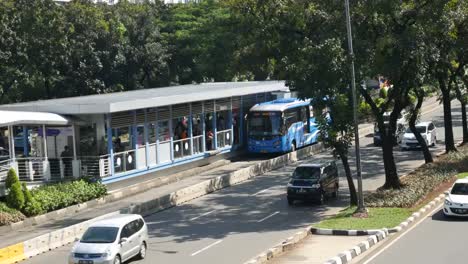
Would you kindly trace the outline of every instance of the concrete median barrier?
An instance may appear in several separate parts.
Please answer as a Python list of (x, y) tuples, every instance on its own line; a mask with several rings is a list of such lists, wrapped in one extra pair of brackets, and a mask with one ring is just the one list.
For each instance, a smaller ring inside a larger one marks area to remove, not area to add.
[[(205, 195), (230, 186), (241, 183), (251, 178), (282, 167), (295, 162), (300, 158), (301, 159), (323, 151), (323, 147), (320, 143), (302, 149), (296, 152), (286, 154), (269, 160), (261, 161), (251, 166), (233, 172), (226, 175), (213, 178), (179, 190), (166, 195), (160, 196), (145, 202), (134, 204), (126, 208), (61, 229), (57, 230), (0, 250), (0, 264), (10, 264), (24, 259), (33, 257), (37, 255), (71, 243), (81, 236), (90, 224), (98, 220), (109, 217), (113, 215), (125, 213), (134, 213), (144, 215), (148, 215), (176, 206)], [(32, 221), (40, 222), (46, 221), (47, 217), (61, 215), (71, 211), (79, 211), (89, 206), (89, 202), (51, 213), (51, 215), (38, 217)], [(122, 191), (118, 191), (111, 194), (109, 200), (115, 200), (127, 195)], [(272, 252), (281, 251), (285, 245), (282, 245)], [(137, 192), (136, 187), (132, 191)], [(267, 255), (261, 257), (267, 259)]]
[(144, 215), (149, 215), (159, 211), (163, 210), (185, 203), (189, 201), (213, 192), (233, 185), (241, 183), (251, 178), (282, 167), (320, 152), (324, 150), (323, 146), (321, 143), (306, 147), (295, 152), (285, 154), (278, 157), (262, 161), (248, 167), (240, 169), (226, 175), (213, 178), (179, 190), (172, 193), (143, 203), (135, 204), (121, 210), (120, 213), (134, 213)]
[(17, 243), (19, 244), (12, 245), (8, 247), (0, 249), (0, 264), (8, 264), (17, 262), (22, 260), (25, 259), (24, 248), (24, 247), (23, 243)]

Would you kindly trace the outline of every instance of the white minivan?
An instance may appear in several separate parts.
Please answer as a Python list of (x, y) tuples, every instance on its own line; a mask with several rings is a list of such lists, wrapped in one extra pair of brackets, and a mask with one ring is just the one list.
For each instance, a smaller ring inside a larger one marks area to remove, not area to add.
[(145, 258), (146, 254), (148, 237), (148, 231), (147, 226), (143, 219), (140, 215), (132, 214), (126, 214), (115, 217), (98, 221), (90, 225), (80, 240), (76, 242), (71, 251), (69, 258), (69, 264), (120, 264), (136, 256), (141, 259)]
[[(417, 124), (416, 125), (416, 130), (419, 132), (426, 142), (427, 147), (428, 146), (434, 146), (437, 142), (437, 131), (435, 125), (431, 122), (422, 122)], [(412, 131), (408, 128), (407, 128), (400, 145), (401, 149), (403, 150), (411, 148), (420, 147), (418, 142), (415, 136)]]

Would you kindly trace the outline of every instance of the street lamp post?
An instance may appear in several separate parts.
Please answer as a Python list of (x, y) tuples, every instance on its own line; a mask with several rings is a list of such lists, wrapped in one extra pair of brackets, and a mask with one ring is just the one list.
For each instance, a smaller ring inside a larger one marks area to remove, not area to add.
[(352, 40), (350, 13), (349, 0), (345, 0), (346, 19), (347, 29), (348, 45), (351, 62), (350, 66), (351, 74), (352, 101), (353, 107), (354, 128), (355, 140), (356, 171), (357, 175), (358, 187), (358, 207), (355, 213), (365, 213), (366, 210), (364, 206), (363, 195), (362, 180), (361, 165), (360, 150), (359, 135), (357, 111), (357, 100), (355, 79), (354, 56)]

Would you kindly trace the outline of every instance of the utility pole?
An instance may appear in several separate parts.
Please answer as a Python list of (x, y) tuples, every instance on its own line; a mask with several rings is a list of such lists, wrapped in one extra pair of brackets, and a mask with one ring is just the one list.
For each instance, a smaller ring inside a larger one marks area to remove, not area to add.
[(366, 213), (367, 211), (364, 205), (363, 195), (362, 180), (361, 166), (360, 147), (359, 137), (357, 105), (357, 99), (355, 79), (354, 56), (352, 38), (350, 14), (349, 0), (345, 0), (346, 19), (349, 54), (351, 61), (350, 67), (351, 73), (352, 102), (353, 106), (354, 127), (355, 143), (356, 169), (358, 185), (358, 207), (355, 213)]

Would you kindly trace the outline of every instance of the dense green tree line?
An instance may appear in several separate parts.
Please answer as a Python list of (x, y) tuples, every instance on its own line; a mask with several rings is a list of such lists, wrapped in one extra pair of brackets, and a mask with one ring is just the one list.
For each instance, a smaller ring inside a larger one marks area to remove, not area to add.
[[(348, 54), (344, 6), (344, 1), (316, 0), (206, 0), (196, 4), (166, 5), (159, 3), (130, 4), (122, 0), (118, 5), (95, 5), (83, 0), (77, 0), (67, 5), (57, 5), (51, 0), (2, 0), (0, 4), (0, 103), (4, 103), (138, 89), (196, 82), (283, 79), (304, 97), (321, 98), (336, 98), (335, 112), (348, 111), (351, 98), (348, 87), (350, 82), (349, 61), (354, 59), (358, 83), (382, 75), (394, 86), (385, 96), (377, 98), (358, 85), (361, 100), (368, 104), (382, 134), (383, 142), (382, 148), (386, 175), (386, 188), (399, 188), (400, 184), (393, 155), (392, 135), (395, 131), (398, 116), (404, 108), (414, 114), (409, 119), (413, 127), (418, 118), (422, 99), (433, 91), (438, 91), (444, 108), (446, 151), (456, 151), (453, 135), (450, 108), (451, 99), (460, 100), (466, 112), (468, 75), (468, 0), (350, 0), (355, 52), (353, 58)], [(346, 160), (352, 137), (352, 122), (348, 115), (335, 117), (346, 123), (326, 128), (336, 139), (328, 138), (330, 144), (340, 150), (337, 155)], [(389, 129), (384, 126), (383, 112), (392, 112)], [(466, 113), (463, 117), (464, 141), (468, 142)], [(427, 162), (431, 161), (430, 152), (421, 140)]]

